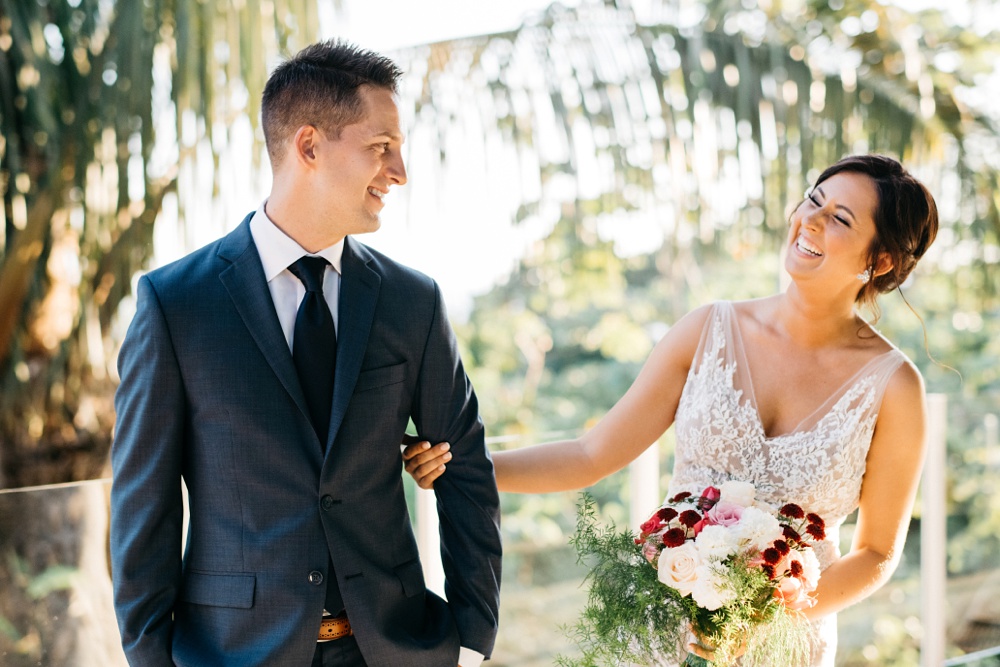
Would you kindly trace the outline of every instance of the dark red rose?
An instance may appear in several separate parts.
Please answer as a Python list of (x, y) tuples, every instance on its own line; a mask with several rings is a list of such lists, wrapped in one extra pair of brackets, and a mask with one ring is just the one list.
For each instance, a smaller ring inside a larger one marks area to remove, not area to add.
[(691, 492), (682, 492), (677, 494), (672, 498), (670, 499), (669, 503), (678, 503), (692, 496)]
[(635, 537), (634, 542), (636, 545), (640, 545), (644, 543), (644, 540), (640, 538), (636, 538)]
[(789, 540), (801, 541), (801, 535), (794, 529), (790, 526), (784, 525), (782, 527), (782, 531), (785, 538)]
[(823, 519), (817, 514), (813, 513), (809, 513), (806, 517), (810, 524), (817, 525), (822, 528), (825, 528), (825, 523)]
[(773, 547), (778, 551), (781, 556), (787, 555), (789, 553), (790, 549), (786, 541), (782, 540), (775, 540)]
[(672, 528), (664, 533), (663, 538), (664, 545), (669, 548), (680, 547), (686, 540), (686, 534), (684, 530), (680, 528)]
[(780, 510), (780, 514), (795, 519), (802, 519), (805, 515), (803, 510), (798, 504), (790, 503), (783, 506)]
[(678, 512), (674, 508), (666, 507), (660, 509), (657, 513), (657, 517), (664, 522), (668, 522), (672, 520), (678, 516)]
[(703, 519), (701, 514), (694, 510), (689, 509), (682, 512), (679, 516), (679, 521), (690, 529)]
[(773, 580), (775, 577), (775, 569), (773, 565), (765, 564), (761, 566), (763, 571), (767, 575), (769, 579)]
[(803, 567), (800, 561), (793, 560), (790, 564), (789, 571), (792, 577), (800, 577), (803, 572)]
[(777, 549), (772, 547), (764, 550), (762, 555), (765, 562), (770, 565), (776, 565), (781, 559), (782, 555)]
[(824, 540), (826, 536), (824, 528), (815, 524), (811, 524), (806, 528), (806, 532), (812, 537), (816, 540)]

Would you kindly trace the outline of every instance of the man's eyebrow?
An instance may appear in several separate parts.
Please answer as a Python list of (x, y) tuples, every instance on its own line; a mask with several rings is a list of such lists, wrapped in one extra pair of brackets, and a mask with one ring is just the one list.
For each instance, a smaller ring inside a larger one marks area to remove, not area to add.
[[(856, 216), (850, 208), (842, 204), (838, 204), (836, 208), (846, 211), (850, 215), (852, 219), (857, 220)], [(825, 193), (821, 187), (817, 185), (816, 189), (825, 200), (826, 198)]]
[(403, 135), (398, 132), (390, 130), (381, 130), (375, 132), (371, 135), (371, 139), (375, 139), (384, 137), (397, 142), (402, 143), (405, 141)]

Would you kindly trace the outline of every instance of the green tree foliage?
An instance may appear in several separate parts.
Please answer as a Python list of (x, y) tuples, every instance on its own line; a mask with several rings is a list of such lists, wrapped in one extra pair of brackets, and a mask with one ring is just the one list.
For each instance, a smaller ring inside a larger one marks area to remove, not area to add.
[(153, 227), (165, 199), (175, 193), (179, 170), (203, 146), (223, 143), (232, 119), (244, 114), (256, 126), (260, 94), (271, 59), (315, 39), (317, 20), (314, 0), (255, 0), (206, 2), (195, 0), (0, 0), (0, 291), (0, 486), (19, 486), (93, 477), (104, 468), (113, 420), (111, 401), (115, 372), (111, 365), (117, 340), (116, 313), (131, 290), (133, 276), (151, 260)]

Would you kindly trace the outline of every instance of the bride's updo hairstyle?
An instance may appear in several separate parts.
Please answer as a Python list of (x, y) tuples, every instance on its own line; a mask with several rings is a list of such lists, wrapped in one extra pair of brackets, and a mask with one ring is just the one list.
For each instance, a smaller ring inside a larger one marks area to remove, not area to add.
[[(874, 215), (876, 234), (868, 251), (867, 266), (873, 278), (860, 288), (855, 301), (869, 307), (877, 313), (876, 298), (878, 294), (895, 290), (905, 281), (936, 237), (939, 222), (935, 200), (925, 186), (914, 177), (896, 160), (882, 155), (859, 155), (846, 157), (826, 169), (818, 178), (815, 185), (820, 184), (837, 173), (848, 172), (863, 174), (869, 177), (875, 185), (878, 201)], [(884, 254), (890, 258), (893, 268), (881, 275), (875, 276), (879, 258)]]

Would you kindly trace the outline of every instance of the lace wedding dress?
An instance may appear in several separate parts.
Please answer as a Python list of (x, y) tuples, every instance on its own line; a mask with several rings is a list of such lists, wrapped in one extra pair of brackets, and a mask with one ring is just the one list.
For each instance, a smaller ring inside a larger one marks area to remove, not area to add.
[[(759, 415), (734, 307), (729, 301), (714, 304), (678, 405), (675, 421), (676, 437), (675, 468), (667, 497), (683, 491), (699, 494), (707, 485), (719, 486), (728, 479), (754, 483), (758, 499), (779, 506), (790, 501), (822, 516), (827, 524), (827, 539), (817, 545), (816, 553), (823, 570), (839, 558), (839, 530), (845, 518), (857, 508), (867, 455), (884, 389), (891, 375), (907, 358), (895, 348), (872, 359), (790, 433), (767, 437)], [(812, 663), (814, 667), (833, 667), (836, 648), (836, 616), (829, 616), (816, 624), (818, 639)]]

